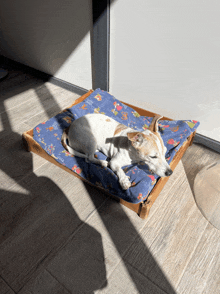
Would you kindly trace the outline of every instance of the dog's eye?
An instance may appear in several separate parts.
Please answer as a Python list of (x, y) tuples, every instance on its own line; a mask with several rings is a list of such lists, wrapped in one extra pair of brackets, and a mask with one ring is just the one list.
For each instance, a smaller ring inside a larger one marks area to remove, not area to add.
[(158, 157), (156, 156), (150, 156), (152, 159), (156, 159)]

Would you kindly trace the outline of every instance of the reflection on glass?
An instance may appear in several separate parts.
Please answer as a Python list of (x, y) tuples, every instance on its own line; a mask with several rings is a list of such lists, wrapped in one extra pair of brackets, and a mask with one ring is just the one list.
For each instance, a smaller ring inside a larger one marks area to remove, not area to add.
[(195, 179), (194, 186), (194, 190), (195, 198), (197, 205), (207, 220), (214, 226), (218, 229), (220, 229), (220, 161), (217, 162), (206, 167), (201, 170), (197, 175)]

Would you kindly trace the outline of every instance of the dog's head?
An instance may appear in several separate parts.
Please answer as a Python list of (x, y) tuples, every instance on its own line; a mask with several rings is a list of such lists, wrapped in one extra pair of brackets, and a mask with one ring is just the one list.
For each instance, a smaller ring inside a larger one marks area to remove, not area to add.
[(127, 134), (129, 140), (131, 141), (132, 145), (136, 150), (140, 159), (146, 163), (151, 171), (161, 177), (169, 176), (173, 173), (165, 158), (166, 151), (167, 149), (164, 145), (163, 141), (158, 130), (158, 121), (162, 116), (156, 115), (153, 119), (151, 124), (148, 129), (142, 132), (132, 132)]

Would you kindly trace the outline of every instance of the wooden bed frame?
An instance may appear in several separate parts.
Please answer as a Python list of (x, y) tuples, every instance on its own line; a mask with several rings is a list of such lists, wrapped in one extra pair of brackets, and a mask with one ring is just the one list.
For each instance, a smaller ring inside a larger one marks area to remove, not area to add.
[[(142, 202), (137, 204), (129, 203), (122, 199), (116, 197), (106, 191), (102, 188), (94, 185), (69, 169), (56, 161), (53, 157), (47, 154), (45, 150), (33, 139), (33, 129), (23, 133), (22, 137), (25, 149), (30, 152), (31, 151), (39, 155), (50, 162), (56, 165), (75, 176), (91, 185), (103, 190), (106, 193), (112, 197), (117, 199), (121, 203), (135, 212), (143, 219), (146, 219), (149, 213), (151, 207), (162, 190), (167, 181), (168, 181), (169, 177), (159, 178), (158, 182), (157, 182), (146, 200)], [(178, 151), (170, 164), (171, 169), (174, 170), (189, 146), (192, 145), (193, 141), (196, 131), (190, 135), (183, 145)], [(124, 104), (132, 108), (136, 111), (142, 116), (147, 116), (152, 117), (157, 114), (129, 104), (121, 101)], [(81, 102), (87, 98), (94, 90), (90, 90), (90, 91), (74, 101), (74, 102), (69, 108)], [(173, 120), (166, 117), (162, 117), (166, 120)]]

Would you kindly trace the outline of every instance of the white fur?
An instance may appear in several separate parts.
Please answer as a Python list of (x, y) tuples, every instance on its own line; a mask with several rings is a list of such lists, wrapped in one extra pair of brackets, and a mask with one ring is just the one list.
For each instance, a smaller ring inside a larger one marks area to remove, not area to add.
[[(70, 126), (68, 133), (68, 146), (65, 138), (62, 138), (64, 145), (70, 153), (76, 156), (82, 157), (90, 161), (105, 166), (109, 165), (107, 161), (101, 160), (94, 158), (94, 154), (98, 150), (104, 153), (110, 160), (109, 164), (111, 169), (117, 174), (122, 189), (128, 189), (131, 185), (129, 178), (123, 171), (122, 167), (136, 162), (143, 161), (160, 176), (166, 176), (165, 173), (169, 171), (171, 175), (172, 172), (165, 159), (164, 144), (162, 147), (159, 139), (150, 130), (146, 130), (140, 134), (139, 138), (132, 142), (130, 138), (128, 141), (128, 134), (136, 132), (133, 129), (126, 127), (115, 135), (115, 131), (119, 124), (117, 121), (107, 116), (100, 114), (88, 114), (74, 121)], [(158, 147), (157, 149), (158, 161), (152, 159), (149, 155), (155, 152), (150, 148), (152, 140), (155, 141)], [(142, 134), (149, 136), (146, 141), (146, 137), (142, 137)], [(138, 149), (142, 146), (145, 146), (141, 149)], [(154, 124), (158, 122), (155, 120)]]

